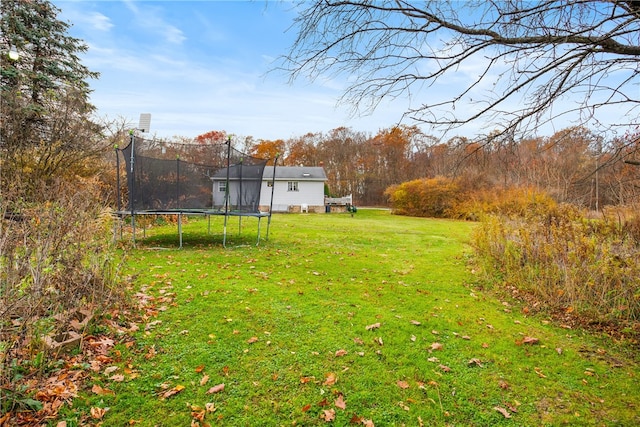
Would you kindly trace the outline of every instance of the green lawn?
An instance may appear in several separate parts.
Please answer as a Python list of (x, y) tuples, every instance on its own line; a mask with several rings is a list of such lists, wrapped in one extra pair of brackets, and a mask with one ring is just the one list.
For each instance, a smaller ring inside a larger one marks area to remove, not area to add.
[(244, 219), (242, 236), (235, 221), (231, 226), (226, 250), (221, 244), (221, 218), (214, 219), (209, 236), (205, 219), (194, 218), (184, 225), (184, 249), (178, 249), (175, 226), (154, 227), (128, 256), (126, 269), (140, 300), (146, 302), (143, 320), (123, 312), (114, 319), (123, 328), (135, 330), (123, 336), (88, 382), (88, 390), (63, 413), (69, 427), (89, 413), (89, 408), (107, 408), (102, 425), (170, 426), (211, 425), (243, 426), (340, 425), (413, 426), (458, 425), (462, 426), (621, 425), (640, 424), (640, 370), (631, 350), (604, 338), (552, 324), (545, 318), (525, 316), (516, 303), (497, 299), (480, 287), (473, 273), (472, 256), (468, 243), (473, 223), (392, 216), (387, 211), (362, 209), (353, 217), (347, 214), (274, 215), (268, 240), (255, 247), (255, 219)]

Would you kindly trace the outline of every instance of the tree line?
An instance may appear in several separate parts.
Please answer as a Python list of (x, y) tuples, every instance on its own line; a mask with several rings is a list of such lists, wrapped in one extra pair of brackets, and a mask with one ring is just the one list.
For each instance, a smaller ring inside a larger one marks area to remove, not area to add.
[[(285, 166), (323, 166), (327, 174), (329, 193), (334, 196), (353, 195), (355, 203), (362, 205), (386, 205), (388, 201), (384, 193), (388, 187), (416, 179), (442, 177), (457, 179), (471, 189), (485, 190), (492, 188), (534, 187), (546, 192), (556, 200), (595, 210), (608, 205), (624, 205), (637, 202), (640, 195), (640, 169), (636, 166), (640, 144), (640, 130), (608, 140), (584, 127), (569, 127), (551, 135), (519, 139), (497, 132), (478, 138), (454, 137), (444, 141), (423, 132), (416, 126), (401, 125), (379, 130), (375, 135), (341, 126), (326, 133), (310, 133), (284, 140), (255, 140), (251, 138), (235, 138), (234, 143), (249, 154), (272, 159), (278, 156), (278, 164)], [(206, 144), (224, 141), (226, 137), (224, 131), (213, 131), (195, 138), (197, 143)]]

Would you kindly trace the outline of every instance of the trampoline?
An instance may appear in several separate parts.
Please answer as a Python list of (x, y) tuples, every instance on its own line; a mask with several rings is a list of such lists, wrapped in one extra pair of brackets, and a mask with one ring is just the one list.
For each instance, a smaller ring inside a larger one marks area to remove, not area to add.
[[(256, 218), (258, 222), (256, 245), (261, 241), (261, 219), (267, 218), (266, 240), (268, 240), (273, 200), (273, 181), (271, 185), (270, 204), (259, 206), (264, 170), (270, 160), (251, 156), (234, 149), (229, 137), (225, 143), (209, 144), (162, 143), (142, 138), (131, 132), (128, 145), (122, 148), (116, 147), (117, 187), (117, 215), (121, 222), (126, 217), (130, 217), (134, 243), (136, 238), (136, 216), (153, 215), (177, 215), (179, 243), (181, 249), (183, 244), (182, 216), (205, 216), (209, 218), (209, 232), (211, 226), (210, 217), (215, 216), (224, 216), (223, 246), (227, 246), (227, 225), (230, 217), (237, 217), (241, 228), (242, 217)], [(124, 201), (121, 193), (121, 166), (123, 160), (126, 172), (126, 195), (128, 200)], [(278, 157), (273, 160), (274, 177)]]

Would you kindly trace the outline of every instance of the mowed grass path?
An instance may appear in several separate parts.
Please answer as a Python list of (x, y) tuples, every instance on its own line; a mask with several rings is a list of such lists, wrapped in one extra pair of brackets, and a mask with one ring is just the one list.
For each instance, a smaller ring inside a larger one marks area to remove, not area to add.
[[(384, 211), (361, 209), (353, 218), (347, 214), (274, 215), (268, 240), (255, 247), (255, 221), (244, 219), (242, 236), (237, 236), (237, 222), (229, 226), (229, 247), (223, 249), (219, 235), (207, 235), (207, 221), (193, 218), (184, 227), (185, 248), (178, 250), (175, 227), (153, 228), (128, 258), (127, 268), (149, 315), (130, 339), (126, 337), (113, 350), (112, 367), (95, 374), (91, 382), (114, 393), (87, 393), (76, 406), (108, 408), (103, 425), (170, 426), (211, 425), (243, 426), (336, 425), (417, 426), (570, 425), (640, 425), (638, 368), (631, 351), (604, 338), (555, 325), (541, 317), (527, 317), (516, 303), (497, 299), (477, 286), (469, 242), (474, 223), (399, 217)], [(218, 234), (222, 226), (218, 218), (211, 229)]]

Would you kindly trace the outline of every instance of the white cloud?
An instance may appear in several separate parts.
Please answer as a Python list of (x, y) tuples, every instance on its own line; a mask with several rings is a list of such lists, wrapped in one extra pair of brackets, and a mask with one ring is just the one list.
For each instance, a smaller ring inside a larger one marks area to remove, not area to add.
[(86, 21), (90, 26), (99, 31), (108, 31), (114, 26), (109, 17), (97, 12), (93, 12), (86, 15)]

